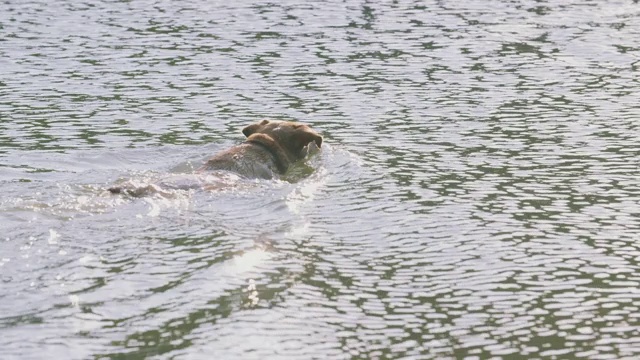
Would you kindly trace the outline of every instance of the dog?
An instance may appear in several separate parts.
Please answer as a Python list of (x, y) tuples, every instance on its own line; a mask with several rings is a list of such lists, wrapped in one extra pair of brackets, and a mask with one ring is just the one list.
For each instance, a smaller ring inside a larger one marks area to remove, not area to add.
[(307, 153), (308, 145), (313, 142), (319, 149), (324, 138), (305, 124), (294, 122), (264, 120), (259, 123), (250, 125), (241, 130), (247, 139), (243, 144), (235, 146), (208, 159), (204, 165), (197, 170), (199, 172), (215, 170), (227, 170), (249, 178), (255, 178), (272, 179), (276, 174), (281, 175), (285, 173), (293, 163), (305, 157)]
[[(198, 180), (184, 186), (169, 186), (169, 188), (189, 189), (201, 187), (207, 189), (207, 185), (200, 179), (208, 177), (208, 173), (219, 171), (229, 172), (245, 178), (256, 179), (272, 179), (285, 174), (291, 165), (307, 156), (311, 143), (321, 149), (323, 137), (306, 124), (295, 122), (268, 120), (246, 126), (242, 131), (246, 138), (245, 142), (214, 155), (195, 171)], [(109, 188), (108, 191), (114, 194), (123, 193), (134, 196), (141, 196), (151, 193), (157, 193), (164, 194), (168, 181), (157, 183), (139, 185), (131, 182)]]

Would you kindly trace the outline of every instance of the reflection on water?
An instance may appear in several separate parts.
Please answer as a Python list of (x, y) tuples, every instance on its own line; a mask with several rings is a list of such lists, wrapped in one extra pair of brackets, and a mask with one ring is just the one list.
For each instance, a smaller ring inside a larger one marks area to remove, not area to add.
[[(494, 1), (449, 3), (412, 1), (225, 4), (195, 0), (152, 4), (145, 2), (48, 3), (37, 1), (0, 3), (0, 183), (0, 358), (36, 358), (45, 353), (54, 358), (451, 358), (476, 357), (637, 358), (640, 354), (639, 299), (640, 166), (638, 88), (640, 8), (634, 1)], [(150, 196), (138, 199), (106, 194), (105, 189), (118, 181), (169, 178), (192, 171), (207, 156), (242, 141), (241, 127), (262, 118), (306, 121), (323, 133), (327, 147), (294, 168), (282, 181), (238, 181), (215, 191), (181, 191), (173, 197)]]

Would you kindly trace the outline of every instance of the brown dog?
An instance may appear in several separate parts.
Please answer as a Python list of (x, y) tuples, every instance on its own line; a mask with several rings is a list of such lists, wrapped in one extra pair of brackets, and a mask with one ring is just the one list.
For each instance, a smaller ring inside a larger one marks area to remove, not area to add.
[(219, 170), (228, 170), (246, 177), (272, 179), (275, 174), (284, 174), (293, 163), (305, 157), (307, 153), (308, 145), (314, 142), (319, 149), (324, 139), (307, 125), (300, 123), (292, 122), (263, 120), (262, 122), (247, 126), (241, 131), (248, 139), (242, 144), (231, 148), (210, 158), (198, 171)]
[[(314, 143), (320, 149), (323, 140), (322, 136), (305, 124), (294, 122), (265, 120), (245, 127), (242, 131), (247, 138), (245, 142), (215, 155), (206, 161), (204, 165), (197, 169), (195, 174), (204, 174), (209, 171), (220, 170), (232, 172), (247, 178), (257, 178), (270, 179), (278, 175), (285, 174), (291, 165), (307, 155), (309, 148), (309, 144)], [(199, 180), (190, 185), (174, 186), (167, 186), (167, 181), (162, 181), (158, 183), (142, 185), (130, 182), (107, 189), (112, 193), (126, 193), (133, 196), (140, 196), (150, 193), (163, 193), (163, 188), (183, 188), (208, 187)]]

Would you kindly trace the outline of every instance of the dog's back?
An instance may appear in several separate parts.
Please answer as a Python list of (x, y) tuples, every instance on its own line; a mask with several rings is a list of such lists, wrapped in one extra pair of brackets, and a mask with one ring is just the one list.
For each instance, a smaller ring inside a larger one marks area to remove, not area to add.
[(204, 171), (223, 170), (230, 171), (248, 178), (254, 178), (271, 179), (279, 172), (274, 156), (266, 149), (259, 145), (251, 143), (243, 143), (243, 144), (235, 146), (210, 158), (198, 171)]

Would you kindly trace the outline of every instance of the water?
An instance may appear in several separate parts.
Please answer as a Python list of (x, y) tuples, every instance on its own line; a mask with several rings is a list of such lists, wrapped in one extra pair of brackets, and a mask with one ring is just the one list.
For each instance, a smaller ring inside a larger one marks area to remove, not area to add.
[[(635, 1), (376, 1), (240, 3), (193, 0), (174, 2), (136, 1), (8, 1), (0, 4), (0, 274), (0, 354), (3, 359), (180, 359), (515, 358), (635, 358), (640, 356), (640, 130), (639, 125), (640, 5)], [(210, 155), (242, 141), (241, 127), (263, 118), (306, 121), (325, 136), (323, 151), (298, 165), (281, 181), (252, 181), (211, 192), (184, 192), (173, 198), (150, 197), (136, 200), (105, 194), (104, 188), (122, 179), (140, 179), (190, 171)]]

